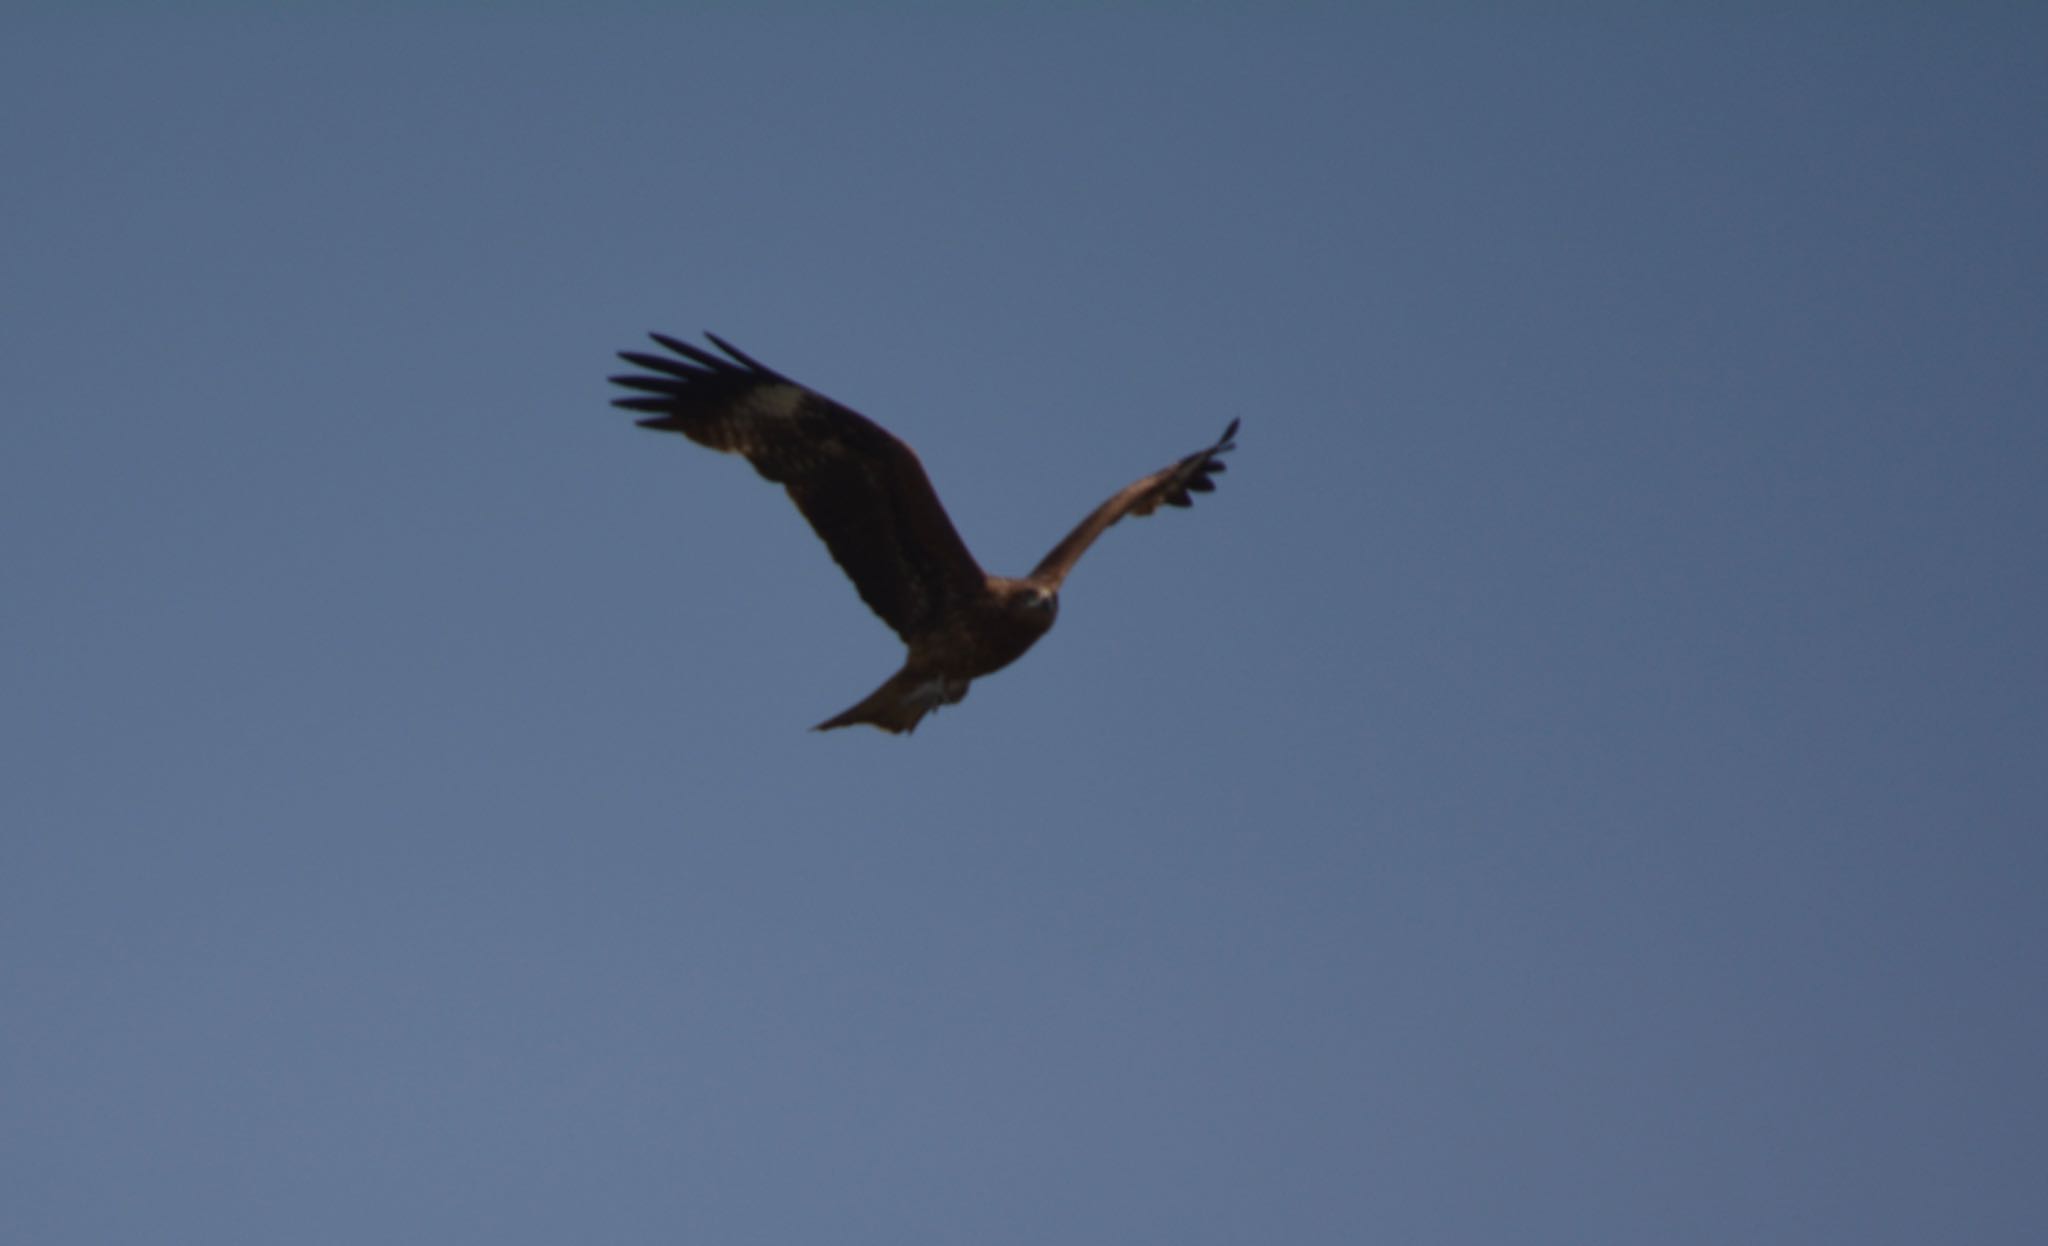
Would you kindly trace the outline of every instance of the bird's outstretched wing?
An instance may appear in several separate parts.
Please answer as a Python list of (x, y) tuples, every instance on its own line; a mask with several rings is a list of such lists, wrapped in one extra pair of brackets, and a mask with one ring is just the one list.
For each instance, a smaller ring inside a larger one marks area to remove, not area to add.
[(761, 475), (782, 485), (871, 609), (908, 642), (944, 614), (950, 604), (982, 591), (986, 579), (938, 499), (916, 455), (873, 421), (767, 368), (714, 335), (706, 335), (729, 359), (659, 333), (649, 335), (677, 357), (622, 351), (620, 357), (646, 373), (611, 377), (613, 383), (640, 393), (614, 400), (615, 406), (650, 415), (639, 426), (679, 433), (713, 449), (743, 454)]
[(1217, 442), (1123, 488), (1097, 508), (1044, 557), (1027, 579), (1056, 592), (1079, 558), (1103, 532), (1127, 515), (1148, 516), (1161, 504), (1184, 508), (1192, 505), (1191, 494), (1211, 492), (1216, 486), (1212, 476), (1227, 469), (1219, 456), (1234, 449), (1239, 420), (1233, 419)]

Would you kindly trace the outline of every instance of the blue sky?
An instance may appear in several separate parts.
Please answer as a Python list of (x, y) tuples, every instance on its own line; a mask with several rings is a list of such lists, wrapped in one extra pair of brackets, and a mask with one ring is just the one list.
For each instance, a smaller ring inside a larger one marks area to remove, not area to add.
[[(1811, 8), (1792, 18), (1589, 6), (1557, 18), (1326, 6), (764, 13), (734, 6), (336, 14), (217, 4), (190, 14), (29, 9), (0, 48), (0, 262), (11, 448), (1, 460), (0, 1237), (20, 1242), (2036, 1242), (2047, 1229), (2048, 853), (2048, 527), (2048, 22), (2029, 6)], [(878, 684), (901, 658), (784, 498), (737, 461), (631, 428), (603, 381), (646, 330), (717, 332), (908, 440), (986, 567), (1021, 573), (1103, 495), (1244, 419), (1234, 470), (1201, 506), (1119, 526), (1078, 567), (1049, 638), (908, 739), (804, 730)]]

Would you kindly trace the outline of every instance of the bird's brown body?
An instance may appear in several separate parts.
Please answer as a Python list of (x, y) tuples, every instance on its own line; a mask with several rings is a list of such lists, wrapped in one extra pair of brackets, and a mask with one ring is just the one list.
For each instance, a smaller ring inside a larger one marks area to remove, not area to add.
[(924, 714), (964, 699), (972, 680), (1004, 668), (1022, 656), (1051, 628), (1057, 614), (1057, 597), (1030, 582), (987, 576), (987, 592), (969, 600), (937, 626), (911, 640), (905, 665), (865, 700), (817, 726), (821, 730), (867, 722), (892, 732), (910, 732)]
[(891, 733), (910, 733), (926, 713), (964, 698), (972, 681), (1011, 664), (1049, 630), (1057, 615), (1058, 592), (1072, 566), (1101, 533), (1126, 515), (1149, 515), (1158, 505), (1188, 506), (1191, 493), (1211, 491), (1238, 426), (1234, 419), (1219, 441), (1127, 486), (1095, 509), (1023, 579), (987, 575), (966, 550), (913, 451), (868, 419), (764, 367), (716, 337), (709, 338), (729, 359), (656, 333), (655, 340), (680, 358), (624, 351), (621, 357), (649, 372), (612, 378), (637, 394), (615, 400), (615, 405), (652, 415), (641, 426), (680, 433), (712, 448), (744, 454), (762, 476), (783, 485), (871, 608), (903, 638), (909, 651), (902, 668), (860, 703), (818, 725), (821, 730), (867, 722)]

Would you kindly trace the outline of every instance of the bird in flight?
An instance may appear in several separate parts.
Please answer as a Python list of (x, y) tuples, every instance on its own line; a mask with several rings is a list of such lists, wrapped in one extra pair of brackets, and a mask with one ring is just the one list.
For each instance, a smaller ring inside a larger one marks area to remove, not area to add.
[(1159, 506), (1190, 507), (1192, 494), (1211, 492), (1239, 425), (1234, 418), (1218, 441), (1124, 487), (1091, 512), (1022, 579), (988, 575), (969, 553), (911, 448), (865, 417), (755, 361), (715, 335), (705, 335), (725, 356), (655, 332), (649, 336), (673, 355), (625, 351), (619, 357), (645, 371), (610, 378), (634, 394), (613, 400), (615, 406), (647, 415), (638, 426), (682, 434), (704, 446), (744, 455), (762, 477), (782, 485), (868, 605), (909, 646), (905, 664), (866, 699), (815, 727), (823, 730), (865, 723), (891, 733), (911, 733), (926, 714), (964, 699), (972, 681), (1013, 663), (1053, 626), (1062, 582), (1082, 555), (1105, 530), (1127, 515), (1148, 516)]

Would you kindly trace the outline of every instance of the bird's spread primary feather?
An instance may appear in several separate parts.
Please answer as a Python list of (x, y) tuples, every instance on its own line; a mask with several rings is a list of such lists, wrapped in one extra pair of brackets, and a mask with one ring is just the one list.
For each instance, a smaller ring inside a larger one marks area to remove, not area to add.
[(1239, 424), (1234, 418), (1219, 441), (1123, 488), (1088, 515), (1023, 580), (987, 575), (974, 561), (910, 448), (863, 416), (755, 361), (715, 335), (705, 335), (723, 356), (663, 334), (650, 336), (672, 356), (630, 351), (619, 356), (644, 371), (611, 378), (634, 393), (613, 404), (644, 415), (641, 427), (680, 433), (703, 445), (743, 455), (763, 477), (782, 485), (869, 606), (905, 641), (910, 651), (902, 669), (862, 702), (818, 726), (823, 729), (866, 722), (892, 732), (911, 732), (926, 713), (963, 699), (972, 680), (1012, 663), (1050, 628), (1057, 611), (1057, 592), (1075, 563), (1101, 534), (1126, 515), (1148, 515), (1161, 505), (1189, 507), (1192, 494), (1212, 491)]

